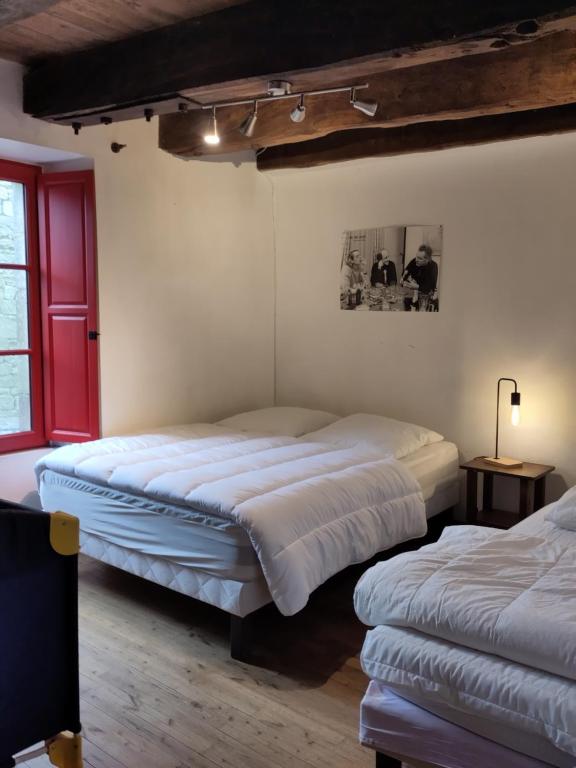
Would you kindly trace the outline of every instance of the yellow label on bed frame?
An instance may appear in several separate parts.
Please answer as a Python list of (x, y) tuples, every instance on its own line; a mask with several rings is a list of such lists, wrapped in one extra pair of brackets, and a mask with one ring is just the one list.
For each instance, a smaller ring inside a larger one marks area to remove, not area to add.
[(65, 555), (71, 555), (78, 554), (79, 550), (79, 522), (78, 518), (63, 512), (56, 512), (51, 514), (50, 519), (50, 543), (52, 547), (58, 554)]
[(46, 743), (50, 763), (60, 768), (82, 768), (83, 764), (82, 755), (82, 739), (80, 735), (67, 732), (63, 732), (47, 742)]

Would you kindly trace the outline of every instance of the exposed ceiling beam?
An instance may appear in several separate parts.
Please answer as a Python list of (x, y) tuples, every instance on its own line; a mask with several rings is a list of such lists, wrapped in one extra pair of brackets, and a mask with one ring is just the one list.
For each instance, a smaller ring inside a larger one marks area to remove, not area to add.
[(7, 25), (42, 12), (51, 6), (55, 5), (58, 0), (0, 0), (0, 28)]
[(508, 45), (549, 31), (573, 27), (576, 6), (560, 0), (468, 0), (462, 3), (449, 0), (357, 0), (256, 0), (100, 47), (46, 61), (29, 71), (25, 78), (24, 111), (46, 119), (72, 119), (85, 112), (104, 111), (173, 98), (176, 94), (231, 83), (239, 87), (249, 81), (259, 94), (267, 77), (288, 73), (295, 74), (343, 64), (348, 78), (359, 76), (350, 64), (376, 69), (397, 67), (402, 61), (409, 66), (430, 60), (432, 48), (440, 58)]
[(362, 98), (375, 98), (381, 106), (373, 119), (350, 107), (346, 93), (309, 98), (305, 121), (295, 124), (288, 119), (292, 104), (282, 101), (260, 106), (256, 129), (251, 139), (240, 134), (237, 129), (247, 112), (247, 106), (222, 109), (218, 117), (221, 143), (214, 151), (203, 142), (208, 113), (196, 112), (179, 115), (165, 115), (160, 120), (160, 147), (172, 153), (187, 157), (273, 146), (318, 138), (337, 131), (375, 127), (390, 127), (435, 120), (460, 119), (567, 104), (576, 101), (576, 32), (565, 32), (538, 40), (524, 46), (508, 48), (488, 56), (473, 56), (393, 71), (369, 78), (370, 88), (362, 93)]
[(386, 157), (419, 152), (424, 152), (489, 143), (499, 141), (576, 131), (576, 103), (565, 106), (468, 119), (430, 122), (386, 129), (380, 128), (339, 132), (320, 139), (275, 147), (265, 150), (258, 156), (257, 163), (259, 169), (265, 171), (292, 168), (305, 168), (365, 158)]

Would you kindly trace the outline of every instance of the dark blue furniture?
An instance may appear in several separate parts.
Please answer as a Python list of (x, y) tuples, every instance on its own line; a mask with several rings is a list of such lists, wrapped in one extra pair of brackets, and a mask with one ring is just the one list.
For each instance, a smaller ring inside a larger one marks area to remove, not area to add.
[[(0, 501), (0, 768), (10, 768), (15, 765), (13, 756), (39, 742), (47, 742), (52, 759), (65, 768), (82, 765), (80, 739), (59, 737), (63, 731), (80, 734), (78, 649), (77, 567), (78, 555), (76, 520), (67, 516), (53, 515), (6, 502)], [(54, 549), (60, 549), (71, 553), (63, 555)]]

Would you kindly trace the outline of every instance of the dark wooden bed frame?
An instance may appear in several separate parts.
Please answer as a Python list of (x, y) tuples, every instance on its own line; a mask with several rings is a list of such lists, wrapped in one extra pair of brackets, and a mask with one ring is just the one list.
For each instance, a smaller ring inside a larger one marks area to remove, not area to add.
[[(438, 539), (444, 528), (454, 522), (455, 507), (451, 507), (428, 520), (428, 530), (425, 536), (402, 543), (388, 550), (382, 551), (366, 562), (350, 566), (346, 571), (360, 568), (364, 571), (381, 561), (390, 559), (399, 554), (417, 549)], [(252, 643), (254, 619), (260, 610), (268, 609), (268, 605), (244, 617), (240, 617), (230, 614), (230, 657), (238, 662), (251, 663), (253, 657), (252, 650)], [(377, 763), (378, 768), (384, 768), (388, 765), (392, 768), (400, 763)], [(333, 578), (341, 574), (337, 574)]]
[(379, 752), (375, 752), (376, 759), (375, 764), (376, 768), (402, 768), (402, 761), (394, 757), (389, 756)]
[[(437, 764), (419, 761), (414, 758), (397, 755), (390, 755), (379, 752), (375, 752), (375, 756), (376, 760), (374, 768), (443, 768)], [(500, 768), (500, 766), (495, 767)]]
[[(393, 756), (378, 752), (374, 753), (376, 758), (375, 768), (403, 768), (404, 765), (414, 766), (414, 768), (440, 768), (437, 765), (429, 763), (418, 762), (414, 763), (414, 758), (404, 758), (400, 756)], [(411, 760), (411, 762), (407, 764), (407, 760)]]

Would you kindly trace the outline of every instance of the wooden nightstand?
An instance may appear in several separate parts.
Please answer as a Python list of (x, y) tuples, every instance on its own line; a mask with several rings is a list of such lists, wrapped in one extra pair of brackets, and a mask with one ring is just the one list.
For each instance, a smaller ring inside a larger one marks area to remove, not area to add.
[[(538, 510), (545, 504), (546, 476), (556, 468), (552, 466), (525, 462), (522, 467), (506, 469), (486, 463), (483, 457), (478, 457), (470, 461), (462, 464), (460, 468), (466, 470), (466, 505), (467, 523), (483, 525), (506, 529)], [(493, 484), (494, 476), (510, 477), (519, 480), (520, 486), (519, 504), (517, 513), (493, 509)], [(477, 499), (478, 495), (478, 474), (483, 475), (483, 484), (482, 495), (483, 499), (482, 510), (478, 509)]]

